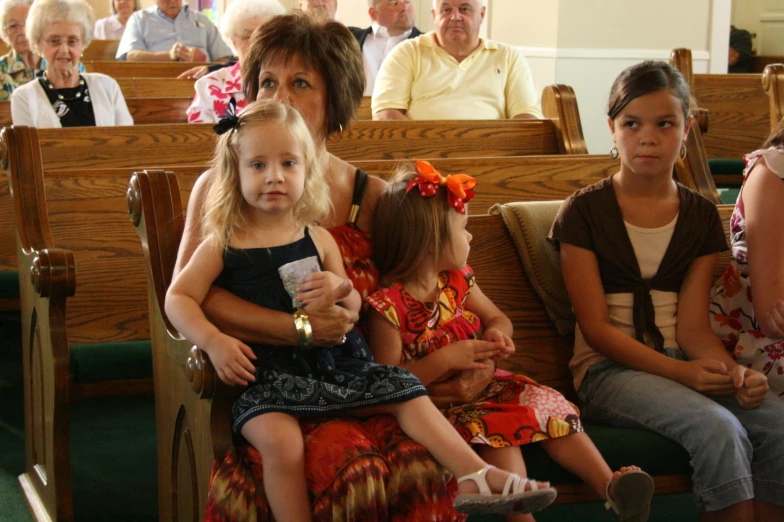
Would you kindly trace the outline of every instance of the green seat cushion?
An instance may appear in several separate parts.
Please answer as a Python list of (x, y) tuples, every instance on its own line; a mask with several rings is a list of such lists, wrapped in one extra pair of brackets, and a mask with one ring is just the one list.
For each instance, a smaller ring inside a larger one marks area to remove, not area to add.
[[(647, 430), (634, 428), (624, 428), (600, 425), (584, 424), (586, 432), (604, 457), (611, 469), (616, 470), (622, 466), (636, 465), (652, 475), (662, 475), (681, 474), (690, 476), (693, 472), (689, 462), (688, 453), (678, 444), (662, 436)], [(529, 476), (539, 480), (547, 480), (554, 484), (582, 482), (582, 481), (556, 464), (544, 451), (539, 444), (530, 444), (523, 447), (523, 454)]]
[(18, 271), (0, 271), (0, 298), (8, 299), (13, 298), (20, 298), (19, 289), (19, 276)]
[(113, 380), (151, 378), (153, 373), (152, 368), (151, 343), (148, 339), (135, 341), (101, 343), (79, 344), (70, 344), (70, 372), (76, 383), (86, 383)]
[(742, 175), (745, 167), (745, 163), (743, 159), (727, 158), (708, 159), (709, 169), (712, 175), (731, 175), (733, 174)]

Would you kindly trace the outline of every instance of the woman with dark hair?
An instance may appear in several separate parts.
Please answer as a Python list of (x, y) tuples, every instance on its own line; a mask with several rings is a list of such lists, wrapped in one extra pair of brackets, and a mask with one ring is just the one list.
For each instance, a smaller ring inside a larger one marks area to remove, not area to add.
[(731, 220), (732, 248), (732, 261), (713, 288), (710, 313), (712, 328), (738, 363), (766, 374), (771, 389), (780, 398), (784, 398), (784, 277), (784, 208), (781, 204), (784, 196), (784, 119), (766, 141), (762, 148), (745, 156), (747, 166), (744, 175), (744, 179)]
[[(364, 91), (364, 70), (360, 48), (348, 28), (337, 22), (296, 12), (271, 19), (253, 34), (241, 71), (247, 100), (273, 99), (294, 106), (301, 112), (316, 143), (318, 164), (324, 170), (333, 208), (321, 225), (330, 230), (339, 247), (349, 279), (364, 298), (375, 290), (379, 279), (371, 257), (370, 219), (384, 184), (326, 151), (327, 139), (339, 136), (351, 121)], [(424, 448), (406, 436), (391, 416), (361, 420), (350, 418), (301, 422), (305, 441), (307, 482), (311, 497), (314, 520), (458, 520), (462, 517), (451, 508), (455, 484)], [(271, 518), (262, 485), (262, 467), (258, 452), (247, 444), (239, 444), (215, 465), (204, 520), (267, 520)], [(203, 306), (206, 315), (222, 332), (250, 343), (298, 346), (300, 342), (292, 315), (255, 306), (213, 286)], [(359, 317), (334, 304), (352, 290), (350, 284), (328, 298), (304, 308), (313, 332), (314, 345), (333, 346), (352, 328)], [(186, 264), (203, 237), (201, 222), (204, 195), (212, 179), (209, 171), (198, 179), (192, 193), (175, 273)], [(493, 371), (460, 374), (455, 380), (427, 388), (437, 405), (470, 400), (489, 383)]]

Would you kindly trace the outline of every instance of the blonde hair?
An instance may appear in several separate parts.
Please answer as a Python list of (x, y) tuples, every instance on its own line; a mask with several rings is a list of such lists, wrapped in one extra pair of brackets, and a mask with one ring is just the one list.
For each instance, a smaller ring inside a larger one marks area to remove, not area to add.
[(417, 187), (406, 193), (408, 182), (418, 176), (412, 164), (404, 164), (399, 166), (393, 179), (386, 187), (382, 193), (376, 207), (372, 223), (373, 237), (373, 257), (381, 277), (381, 285), (390, 286), (395, 283), (404, 283), (415, 279), (420, 265), (428, 254), (433, 254), (437, 261), (451, 245), (451, 212), (455, 212), (448, 204), (448, 197), (446, 187), (439, 187), (433, 197), (422, 197)]
[(204, 237), (226, 248), (238, 232), (247, 230), (249, 224), (245, 221), (243, 212), (248, 205), (243, 196), (240, 185), (239, 162), (239, 137), (246, 127), (267, 123), (275, 123), (284, 125), (291, 131), (302, 146), (305, 168), (305, 181), (302, 196), (293, 209), (298, 222), (304, 225), (310, 225), (317, 222), (330, 212), (331, 206), (328, 189), (324, 179), (324, 173), (317, 161), (314, 141), (303, 118), (296, 109), (275, 101), (259, 101), (248, 105), (238, 116), (238, 122), (234, 129), (225, 133), (219, 138), (211, 164), (213, 178), (205, 196)]

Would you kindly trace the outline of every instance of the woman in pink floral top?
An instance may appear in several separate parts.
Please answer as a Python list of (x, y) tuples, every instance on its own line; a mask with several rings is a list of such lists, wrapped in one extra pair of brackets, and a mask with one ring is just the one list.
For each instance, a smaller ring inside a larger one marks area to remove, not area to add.
[(240, 66), (247, 52), (249, 39), (254, 30), (271, 17), (285, 13), (284, 7), (276, 0), (234, 0), (229, 6), (223, 16), (220, 28), (223, 38), (231, 47), (238, 59), (234, 65), (219, 69), (197, 80), (195, 86), (196, 94), (191, 105), (187, 110), (188, 123), (216, 123), (226, 112), (228, 101), (233, 97), (236, 101), (238, 110), (245, 108), (247, 101), (243, 93), (240, 70)]
[(766, 374), (771, 389), (784, 399), (784, 205), (784, 119), (762, 148), (745, 156), (746, 166), (743, 184), (731, 220), (732, 248), (732, 261), (713, 289), (710, 312), (712, 328), (739, 363)]

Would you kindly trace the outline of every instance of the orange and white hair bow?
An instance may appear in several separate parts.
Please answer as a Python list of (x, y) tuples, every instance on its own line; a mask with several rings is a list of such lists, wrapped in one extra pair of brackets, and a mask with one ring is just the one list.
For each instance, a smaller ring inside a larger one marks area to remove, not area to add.
[(447, 191), (449, 205), (461, 214), (465, 214), (465, 206), (474, 196), (473, 188), (476, 184), (475, 178), (464, 174), (442, 176), (429, 162), (415, 159), (417, 177), (409, 181), (406, 192), (411, 191), (415, 186), (419, 186), (419, 192), (422, 197), (433, 197), (440, 186), (444, 186)]

